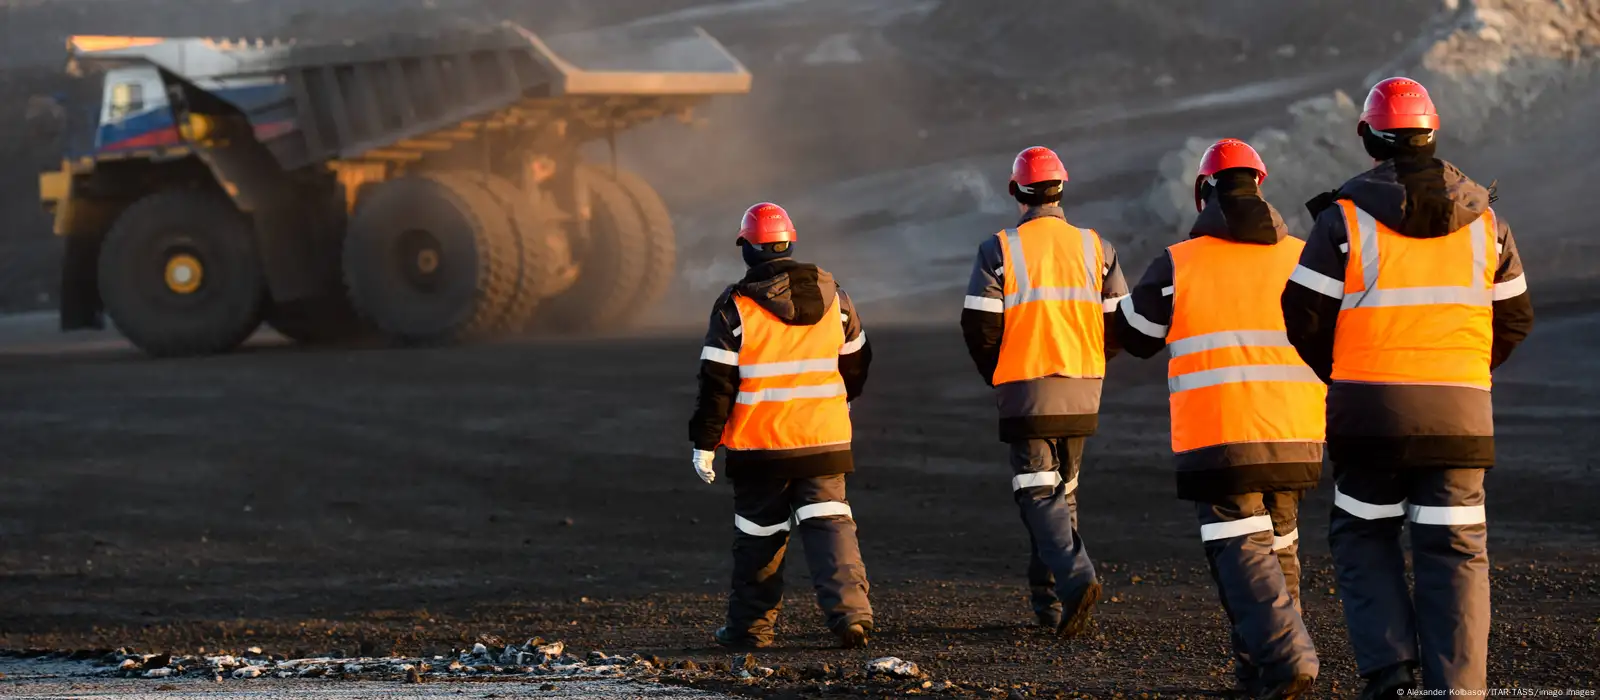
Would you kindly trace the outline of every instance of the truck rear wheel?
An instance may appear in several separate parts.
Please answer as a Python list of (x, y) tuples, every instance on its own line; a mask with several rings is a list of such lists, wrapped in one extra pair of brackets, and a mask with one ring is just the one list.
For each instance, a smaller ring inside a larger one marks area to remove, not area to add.
[(405, 343), (442, 344), (483, 335), (497, 328), (517, 287), (518, 249), (513, 230), (496, 201), (466, 174), (446, 172), (407, 177), (377, 186), (354, 213), (344, 248), (344, 276), (354, 306), (382, 332)]
[[(631, 319), (655, 307), (665, 295), (676, 275), (676, 250), (675, 233), (669, 209), (651, 185), (641, 177), (631, 171), (616, 169), (613, 180), (635, 204), (643, 226), (644, 237), (639, 243), (646, 247), (646, 265), (639, 289), (627, 310), (626, 321)], [(608, 170), (604, 173), (609, 176), (614, 175)]]
[(483, 187), (494, 198), (508, 220), (518, 244), (519, 260), (516, 290), (501, 323), (508, 330), (515, 332), (525, 330), (533, 319), (542, 301), (562, 291), (570, 285), (575, 274), (566, 233), (560, 227), (554, 212), (534, 194), (525, 192), (507, 179), (491, 174), (478, 176)]
[(202, 355), (230, 351), (244, 341), (258, 328), (265, 284), (250, 221), (221, 194), (199, 190), (172, 190), (149, 195), (129, 206), (108, 231), (99, 256), (99, 284), (105, 308), (119, 331), (143, 351), (157, 357)]
[(540, 314), (542, 324), (559, 330), (597, 330), (615, 327), (629, 318), (649, 266), (650, 243), (646, 240), (649, 235), (641, 219), (638, 207), (625, 190), (602, 169), (592, 166), (581, 166), (579, 176), (588, 192), (592, 214), (587, 238), (573, 252), (579, 266), (578, 277), (571, 287), (548, 302)]

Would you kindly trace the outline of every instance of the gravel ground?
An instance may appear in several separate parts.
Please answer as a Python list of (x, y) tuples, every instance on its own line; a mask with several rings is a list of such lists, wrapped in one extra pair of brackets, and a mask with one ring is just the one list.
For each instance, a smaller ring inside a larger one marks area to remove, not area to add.
[[(1171, 497), (1160, 364), (1113, 361), (1101, 434), (1092, 441), (1083, 479), (1083, 531), (1108, 586), (1107, 599), (1088, 638), (1064, 644), (1030, 627), (1023, 582), (1026, 541), (1016, 518), (987, 391), (973, 376), (952, 321), (939, 329), (872, 327), (879, 363), (855, 415), (860, 468), (851, 485), (880, 631), (866, 652), (832, 651), (798, 569), (777, 649), (758, 653), (752, 663), (775, 669), (771, 678), (738, 678), (743, 661), (709, 644), (725, 595), (731, 500), (726, 483), (702, 486), (684, 463), (683, 425), (692, 401), (697, 334), (530, 342), (445, 350), (302, 352), (263, 340), (240, 354), (201, 360), (151, 362), (116, 342), (29, 344), (0, 355), (0, 427), (8, 452), (0, 485), (0, 648), (113, 649), (218, 654), (258, 646), (287, 658), (448, 654), (486, 640), (562, 639), (571, 649), (695, 660), (702, 671), (669, 678), (697, 689), (765, 696), (949, 694), (1039, 696), (1157, 691), (1166, 696), (1204, 696), (1227, 686), (1226, 638), (1187, 506)], [(1600, 399), (1591, 350), (1600, 339), (1600, 316), (1551, 318), (1496, 380), (1503, 464), (1489, 478), (1495, 606), (1490, 685), (1535, 688), (1596, 688), (1600, 621), (1595, 422)], [(1349, 696), (1356, 687), (1323, 537), (1330, 490), (1324, 484), (1305, 507), (1306, 613), (1324, 660), (1324, 696)], [(885, 654), (916, 662), (926, 676), (909, 680), (866, 677), (865, 663)], [(0, 680), (0, 696), (22, 686)]]

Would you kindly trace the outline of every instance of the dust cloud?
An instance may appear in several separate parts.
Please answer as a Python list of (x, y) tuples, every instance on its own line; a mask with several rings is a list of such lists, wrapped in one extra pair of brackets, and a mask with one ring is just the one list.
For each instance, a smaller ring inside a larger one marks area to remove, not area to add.
[[(1596, 0), (1363, 0), (1284, 3), (1273, 0), (1222, 0), (1200, 4), (1156, 0), (979, 2), (958, 0), (572, 0), (531, 3), (506, 0), (197, 1), (193, 0), (13, 0), (0, 6), (0, 259), (7, 260), (0, 309), (47, 305), (56, 263), (46, 220), (37, 213), (33, 174), (59, 157), (58, 137), (17, 138), (54, 120), (38, 99), (31, 120), (18, 113), (31, 97), (64, 98), (71, 85), (59, 76), (61, 38), (72, 33), (199, 35), (283, 35), (344, 38), (513, 20), (545, 35), (617, 25), (702, 27), (726, 46), (755, 76), (751, 95), (715, 99), (699, 108), (695, 125), (659, 122), (620, 135), (618, 161), (652, 181), (673, 209), (680, 249), (678, 280), (666, 303), (642, 320), (648, 326), (698, 325), (714, 295), (743, 272), (732, 241), (740, 212), (754, 201), (776, 201), (790, 210), (800, 231), (799, 255), (834, 271), (873, 321), (954, 322), (974, 246), (1015, 217), (1004, 187), (1011, 155), (1029, 145), (1047, 145), (1061, 152), (1071, 174), (1065, 201), (1069, 217), (1116, 244), (1132, 276), (1187, 223), (1173, 182), (1184, 180), (1197, 140), (1229, 136), (1259, 140), (1275, 174), (1268, 194), (1284, 212), (1297, 211), (1302, 194), (1332, 187), (1361, 166), (1341, 128), (1372, 74), (1417, 67), (1439, 83), (1448, 123), (1483, 125), (1456, 131), (1468, 164), (1504, 149), (1497, 122), (1559, 99), (1591, 56)], [(1495, 61), (1477, 64), (1441, 47), (1482, 46)], [(592, 145), (597, 160), (610, 160), (602, 146)]]

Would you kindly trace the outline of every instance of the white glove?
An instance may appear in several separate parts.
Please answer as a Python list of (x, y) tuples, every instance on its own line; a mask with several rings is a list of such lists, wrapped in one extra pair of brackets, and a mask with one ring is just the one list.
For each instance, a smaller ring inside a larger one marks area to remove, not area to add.
[(704, 482), (708, 484), (713, 483), (716, 477), (713, 465), (715, 455), (715, 451), (706, 451), (694, 448), (692, 457), (693, 465), (697, 476)]

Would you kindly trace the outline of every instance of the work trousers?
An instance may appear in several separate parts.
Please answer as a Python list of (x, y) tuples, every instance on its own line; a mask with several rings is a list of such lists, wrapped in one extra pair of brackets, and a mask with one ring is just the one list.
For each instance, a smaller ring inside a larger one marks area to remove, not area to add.
[(1317, 676), (1320, 664), (1301, 614), (1299, 587), (1298, 532), (1297, 522), (1300, 491), (1235, 494), (1195, 504), (1208, 565), (1230, 625), (1236, 677), (1247, 688), (1290, 680), (1299, 675)]
[(871, 622), (872, 614), (868, 598), (869, 586), (856, 535), (856, 526), (846, 498), (846, 483), (844, 474), (796, 479), (739, 478), (734, 480), (735, 524), (732, 583), (726, 624), (730, 632), (756, 642), (771, 643), (783, 596), (783, 570), (790, 531), (798, 528), (817, 598), (829, 628), (836, 631), (856, 622)]
[(1010, 460), (1014, 498), (1030, 537), (1031, 552), (1028, 568), (1031, 603), (1036, 613), (1061, 609), (1063, 600), (1076, 602), (1096, 579), (1095, 571), (1077, 528), (1076, 491), (1086, 437), (1034, 439), (1010, 443)]
[[(1419, 663), (1426, 690), (1485, 689), (1490, 610), (1484, 468), (1412, 469), (1334, 463), (1336, 484), (1329, 536), (1344, 613), (1359, 672), (1364, 676), (1399, 662)], [(1415, 592), (1408, 592), (1400, 533), (1405, 522), (1409, 520)]]

